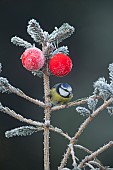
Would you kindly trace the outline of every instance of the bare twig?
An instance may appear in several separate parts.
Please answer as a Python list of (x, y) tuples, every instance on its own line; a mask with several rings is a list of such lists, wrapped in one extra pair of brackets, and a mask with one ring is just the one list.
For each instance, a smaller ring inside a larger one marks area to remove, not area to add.
[[(87, 102), (89, 97), (85, 97), (85, 98), (78, 99), (72, 102), (70, 102), (66, 104), (62, 105), (54, 106), (51, 108), (51, 111), (54, 111), (67, 108), (74, 106), (76, 106), (84, 104)], [(98, 99), (102, 97), (98, 96), (92, 95), (93, 96), (89, 96), (92, 97), (94, 99)]]
[(33, 45), (30, 43), (29, 43), (21, 38), (20, 38), (16, 36), (11, 38), (11, 42), (17, 46), (21, 46), (25, 48), (31, 48)]
[(69, 146), (71, 150), (71, 154), (73, 162), (73, 164), (72, 164), (75, 169), (77, 167), (77, 163), (75, 157), (74, 149), (72, 144), (69, 145)]
[(60, 129), (56, 127), (53, 127), (51, 124), (49, 128), (52, 132), (53, 131), (63, 136), (70, 141), (71, 139), (71, 138), (68, 134), (64, 132)]
[(1, 103), (0, 104), (0, 111), (2, 111), (2, 112), (7, 114), (22, 122), (26, 122), (25, 123), (37, 126), (43, 127), (44, 125), (45, 124), (35, 121), (34, 121), (30, 119), (25, 118), (19, 114), (18, 114), (12, 110), (11, 110), (7, 107), (3, 107)]
[(87, 165), (91, 170), (95, 170), (95, 169), (90, 163), (86, 163), (86, 167)]
[[(73, 145), (76, 143), (79, 137), (84, 130), (87, 126), (93, 119), (95, 116), (99, 114), (99, 112), (100, 112), (108, 106), (113, 100), (111, 97), (109, 100), (105, 102), (91, 114), (80, 127), (77, 133), (75, 133), (75, 135), (71, 141), (70, 143)], [(61, 164), (59, 168), (59, 170), (61, 170), (65, 165), (69, 156), (71, 151), (70, 147), (68, 147), (63, 159), (61, 162)]]
[(74, 145), (75, 147), (83, 150), (86, 152), (91, 154), (93, 152), (91, 151), (85, 147), (81, 145), (76, 145), (78, 144)]
[[(78, 144), (74, 145), (75, 147), (81, 149), (90, 154), (92, 154), (94, 152), (81, 145), (76, 145)], [(95, 158), (95, 165), (100, 165), (98, 166), (102, 168), (102, 170), (105, 170), (105, 168), (102, 164), (99, 159)]]
[(67, 108), (74, 106), (81, 105), (81, 104), (85, 104), (87, 102), (87, 98), (83, 99), (79, 101), (78, 100), (76, 101), (70, 102), (64, 105), (54, 106), (51, 108), (51, 111), (54, 111)]
[(95, 161), (89, 161), (89, 163), (95, 165), (101, 169), (99, 170), (106, 170), (106, 167), (102, 166), (99, 162)]
[(10, 85), (11, 86), (8, 86), (9, 91), (27, 100), (39, 106), (44, 107), (45, 105), (43, 102), (36, 99), (34, 99), (28, 96), (23, 92), (21, 90)]
[(91, 154), (91, 155), (85, 157), (85, 160), (84, 158), (80, 164), (79, 163), (79, 168), (85, 167), (84, 166), (85, 164), (94, 159), (95, 159), (96, 155), (97, 156), (104, 151), (110, 147), (113, 146), (113, 141), (110, 141), (110, 142), (99, 149)]

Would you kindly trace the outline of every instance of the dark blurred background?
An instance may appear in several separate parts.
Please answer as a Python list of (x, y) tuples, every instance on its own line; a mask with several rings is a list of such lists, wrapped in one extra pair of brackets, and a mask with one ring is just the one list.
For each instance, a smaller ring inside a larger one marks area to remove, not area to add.
[[(26, 30), (29, 20), (33, 18), (39, 22), (42, 28), (50, 33), (52, 32), (55, 26), (60, 27), (65, 22), (67, 22), (75, 27), (76, 31), (71, 37), (65, 40), (59, 45), (68, 45), (70, 52), (70, 56), (73, 61), (73, 68), (70, 74), (64, 77), (60, 78), (53, 76), (50, 78), (51, 82), (50, 84), (52, 87), (55, 83), (62, 82), (67, 82), (72, 85), (74, 96), (73, 100), (91, 95), (93, 91), (93, 83), (100, 77), (105, 77), (109, 82), (108, 69), (108, 65), (113, 62), (113, 0), (44, 0), (21, 0), (17, 1), (13, 0), (0, 0), (0, 61), (3, 65), (3, 70), (1, 75), (8, 78), (8, 79), (12, 85), (21, 89), (28, 95), (38, 99), (43, 100), (43, 80), (34, 76), (28, 71), (23, 68), (21, 62), (20, 57), (24, 50), (22, 47), (17, 47), (10, 42), (11, 37), (16, 35), (32, 43), (34, 43), (30, 36), (27, 34)], [(0, 117), (0, 169), (5, 170), (34, 170), (43, 170), (43, 133), (39, 132), (27, 137), (17, 137), (6, 139), (4, 135), (5, 131), (24, 125), (26, 125), (1, 112)], [(113, 140), (113, 117), (108, 115), (106, 109), (91, 122), (79, 139), (78, 143), (92, 150), (96, 150), (101, 146), (107, 143), (108, 141)], [(0, 94), (0, 100), (4, 106), (5, 105), (26, 117), (34, 120), (43, 121), (43, 110), (32, 104), (12, 94)], [(85, 118), (76, 113), (74, 106), (73, 108), (57, 111), (52, 113), (51, 122), (54, 126), (61, 128), (69, 134), (73, 136)], [(51, 170), (55, 170), (59, 165), (63, 155), (69, 142), (61, 136), (52, 132), (50, 133), (50, 152)], [(102, 153), (99, 157), (103, 164), (113, 167), (113, 147)], [(76, 156), (82, 159), (86, 154), (78, 149), (76, 151)], [(68, 161), (68, 167), (71, 167), (71, 158)], [(37, 43), (36, 47), (40, 47)]]

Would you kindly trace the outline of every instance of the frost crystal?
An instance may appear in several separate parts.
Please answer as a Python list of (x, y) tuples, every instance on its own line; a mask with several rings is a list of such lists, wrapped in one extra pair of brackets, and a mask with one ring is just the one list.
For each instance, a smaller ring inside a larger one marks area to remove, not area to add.
[(90, 115), (90, 111), (84, 107), (82, 107), (78, 106), (76, 109), (76, 111), (80, 113), (80, 115), (85, 116), (89, 116)]
[(35, 19), (31, 19), (28, 24), (28, 26), (27, 31), (29, 35), (33, 38), (35, 42), (37, 42), (41, 44), (42, 43), (44, 43), (48, 36), (48, 33), (47, 32), (43, 32), (43, 31), (40, 26), (38, 22), (37, 24), (37, 21)]
[(31, 48), (32, 46), (32, 44), (27, 42), (27, 41), (24, 40), (16, 36), (11, 38), (11, 42), (17, 46), (21, 46), (25, 48)]
[(90, 110), (94, 111), (98, 102), (98, 99), (94, 99), (91, 97), (89, 97), (87, 101), (88, 107)]
[(71, 36), (72, 33), (73, 35), (74, 30), (75, 30), (73, 26), (71, 26), (67, 23), (64, 23), (60, 28), (56, 28), (49, 36), (49, 42), (56, 43), (54, 42), (59, 43), (63, 41), (63, 40)]
[(109, 72), (109, 77), (111, 80), (112, 83), (113, 79), (113, 62), (111, 65), (110, 63), (108, 68)]
[(107, 107), (108, 113), (111, 115), (109, 116), (113, 115), (113, 107)]
[(69, 53), (68, 47), (67, 46), (63, 46), (61, 47), (60, 47), (53, 52), (52, 55), (52, 56), (56, 54), (61, 53), (68, 55)]
[(37, 71), (32, 71), (32, 74), (35, 76), (37, 76), (41, 78), (43, 77), (43, 72), (39, 70)]
[(97, 96), (97, 94), (103, 98), (105, 100), (111, 96), (112, 94), (113, 96), (113, 90), (110, 85), (109, 85), (105, 79), (106, 78), (100, 78), (94, 83), (93, 87), (94, 85), (94, 94), (96, 94)]
[(9, 131), (7, 131), (5, 132), (5, 136), (8, 138), (16, 136), (25, 136), (33, 134), (35, 132), (37, 132), (37, 128), (36, 128), (32, 126), (24, 126), (22, 127), (16, 128)]
[(9, 84), (8, 80), (6, 78), (0, 77), (0, 92), (2, 93), (6, 92), (10, 92), (8, 88)]

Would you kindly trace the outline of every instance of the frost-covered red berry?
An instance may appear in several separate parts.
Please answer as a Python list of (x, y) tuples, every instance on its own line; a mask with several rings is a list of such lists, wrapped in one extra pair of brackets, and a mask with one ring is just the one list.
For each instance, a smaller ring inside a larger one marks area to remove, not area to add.
[(68, 74), (70, 72), (72, 68), (72, 60), (67, 55), (60, 53), (57, 54), (52, 57), (51, 58), (49, 62), (49, 68), (52, 74), (56, 76), (60, 76), (58, 77), (63, 76), (64, 76)]
[(32, 71), (37, 71), (43, 67), (44, 66), (45, 58), (42, 51), (39, 49), (35, 47), (31, 47), (33, 48), (29, 48), (25, 50), (21, 57), (22, 61), (22, 64), (27, 70)]

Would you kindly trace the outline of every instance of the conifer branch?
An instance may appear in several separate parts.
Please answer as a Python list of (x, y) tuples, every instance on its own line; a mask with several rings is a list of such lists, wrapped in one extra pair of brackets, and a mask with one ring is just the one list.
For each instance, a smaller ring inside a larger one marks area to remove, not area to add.
[(45, 45), (46, 39), (48, 35), (48, 33), (47, 32), (43, 32), (43, 31), (40, 26), (38, 22), (34, 19), (31, 19), (28, 23), (27, 31), (30, 36), (34, 39), (34, 41), (39, 43)]
[(10, 130), (5, 132), (5, 136), (8, 138), (16, 136), (25, 136), (33, 134), (35, 132), (37, 132), (43, 130), (43, 128), (41, 127), (27, 126), (23, 126), (18, 128), (12, 129)]
[(56, 26), (55, 29), (49, 36), (49, 39), (48, 40), (50, 44), (51, 42), (54, 43), (59, 43), (63, 41), (65, 39), (71, 36), (71, 33), (72, 35), (75, 30), (74, 27), (69, 25), (68, 23), (64, 23), (61, 27), (57, 28)]
[(16, 36), (11, 38), (11, 42), (17, 46), (20, 46), (26, 48), (30, 48), (34, 46), (30, 43), (29, 43), (21, 38), (20, 38)]

